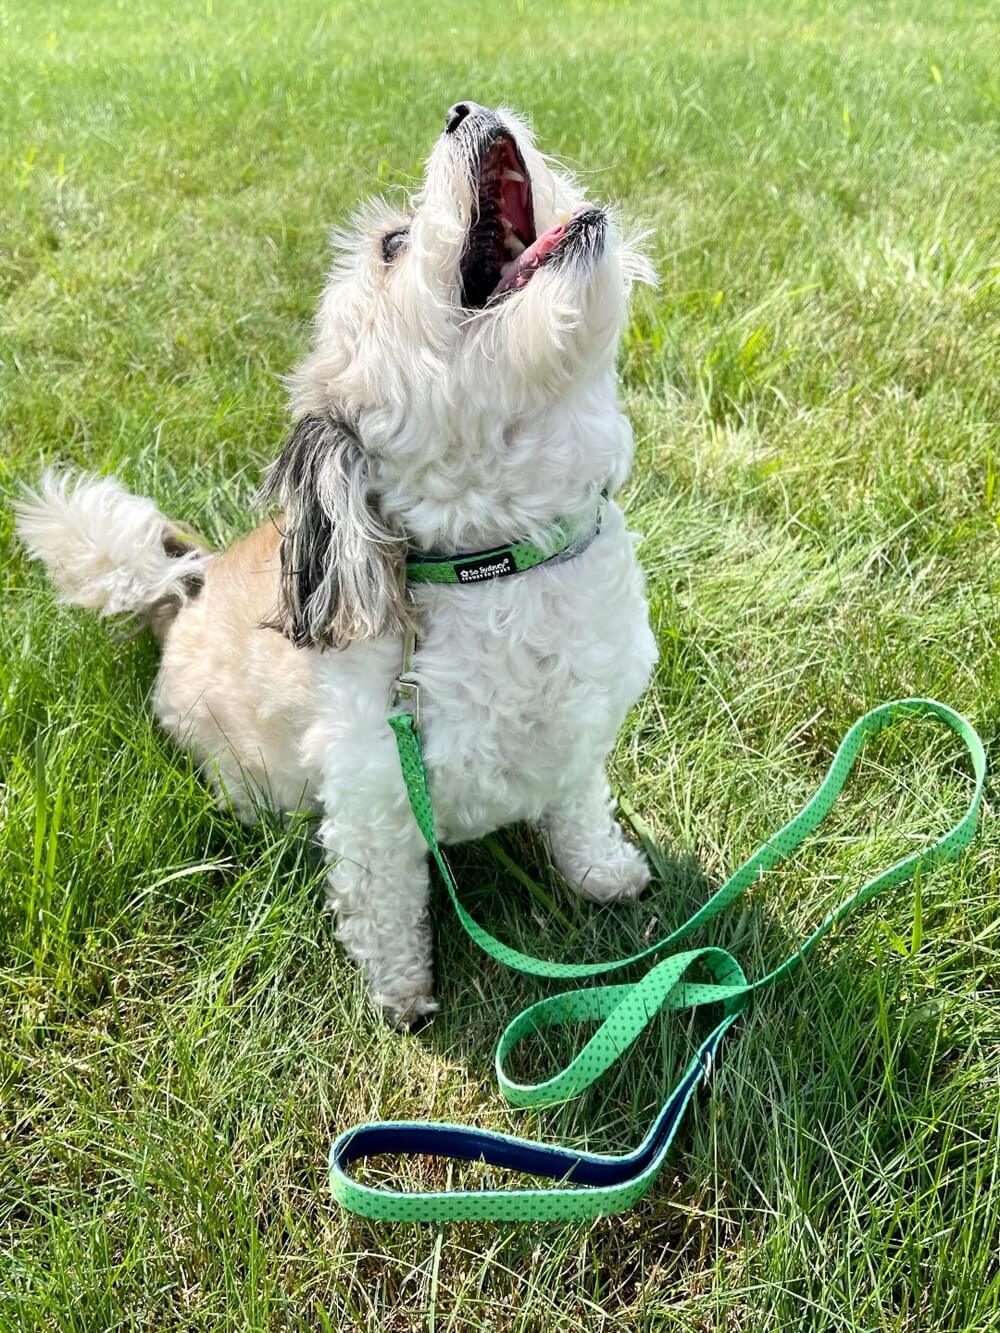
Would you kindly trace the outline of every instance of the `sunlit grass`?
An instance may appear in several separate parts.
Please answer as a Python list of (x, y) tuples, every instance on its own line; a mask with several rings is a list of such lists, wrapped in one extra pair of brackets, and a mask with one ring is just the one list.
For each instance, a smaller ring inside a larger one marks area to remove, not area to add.
[[(997, 329), (1000, 324), (999, 32), (990, 5), (617, 4), (339, 4), (58, 5), (0, 5), (0, 483), (6, 491), (53, 459), (114, 472), (220, 543), (249, 526), (248, 497), (285, 431), (280, 377), (302, 352), (327, 259), (326, 232), (370, 192), (411, 183), (452, 100), (507, 101), (532, 117), (542, 140), (651, 233), (661, 287), (639, 297), (622, 348), (623, 393), (638, 436), (637, 469), (625, 496), (646, 569), (662, 658), (654, 685), (622, 731), (615, 782), (665, 850), (664, 879), (640, 905), (599, 913), (562, 892), (537, 842), (514, 830), (500, 844), (543, 890), (519, 889), (485, 848), (455, 854), (468, 902), (493, 928), (529, 952), (596, 957), (625, 952), (682, 919), (816, 784), (841, 734), (862, 710), (895, 694), (930, 693), (967, 712), (993, 746), (1000, 719)], [(919, 930), (905, 890), (870, 908), (744, 1021), (655, 1190), (633, 1214), (584, 1227), (415, 1229), (366, 1224), (337, 1213), (326, 1190), (325, 1153), (335, 1131), (365, 1118), (448, 1117), (620, 1151), (639, 1141), (698, 1028), (657, 1028), (580, 1104), (524, 1115), (502, 1105), (492, 1083), (492, 1048), (503, 1020), (545, 988), (485, 964), (436, 902), (442, 1015), (419, 1037), (397, 1037), (377, 1024), (318, 910), (321, 873), (302, 829), (244, 828), (223, 812), (148, 718), (153, 644), (117, 644), (93, 621), (60, 608), (12, 542), (9, 505), (0, 503), (0, 1016), (0, 1328), (783, 1330), (977, 1331), (1000, 1327), (999, 838), (989, 813), (972, 853), (923, 882)], [(883, 738), (824, 837), (708, 933), (756, 973), (782, 956), (830, 901), (953, 820), (969, 790), (955, 748), (919, 727)]]

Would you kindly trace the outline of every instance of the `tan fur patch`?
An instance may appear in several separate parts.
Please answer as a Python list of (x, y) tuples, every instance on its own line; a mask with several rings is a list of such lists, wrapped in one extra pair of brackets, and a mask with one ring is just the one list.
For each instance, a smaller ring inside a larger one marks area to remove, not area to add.
[(165, 727), (183, 743), (190, 744), (201, 762), (207, 762), (244, 815), (250, 813), (247, 795), (256, 789), (278, 808), (291, 809), (310, 802), (299, 746), (316, 706), (313, 676), (315, 654), (294, 648), (281, 634), (262, 625), (276, 615), (280, 570), (278, 551), (281, 535), (275, 523), (269, 520), (206, 564), (204, 587), (199, 596), (182, 607), (163, 635), (163, 661), (157, 688), (156, 709)]

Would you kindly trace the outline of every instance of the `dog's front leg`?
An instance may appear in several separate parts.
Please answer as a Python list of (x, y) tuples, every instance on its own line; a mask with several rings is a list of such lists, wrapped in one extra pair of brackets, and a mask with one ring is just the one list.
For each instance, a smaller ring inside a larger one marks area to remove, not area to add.
[(600, 766), (547, 811), (542, 824), (555, 864), (568, 883), (583, 897), (603, 903), (636, 898), (651, 881), (648, 865), (640, 850), (626, 838), (613, 816), (613, 801), (604, 770)]
[(425, 845), (405, 801), (365, 802), (342, 798), (321, 825), (320, 836), (332, 864), (327, 884), (327, 905), (336, 913), (336, 934), (349, 956), (364, 969), (372, 1004), (394, 1025), (405, 1028), (438, 1009), (433, 994), (432, 940), (428, 918), (429, 876)]

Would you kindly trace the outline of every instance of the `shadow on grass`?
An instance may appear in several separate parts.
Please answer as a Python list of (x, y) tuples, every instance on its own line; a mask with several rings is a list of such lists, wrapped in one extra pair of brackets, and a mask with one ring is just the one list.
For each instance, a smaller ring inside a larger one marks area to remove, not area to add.
[[(537, 958), (576, 963), (601, 963), (642, 952), (684, 924), (714, 891), (695, 856), (691, 852), (658, 853), (654, 882), (639, 901), (600, 906), (577, 897), (550, 866), (541, 840), (528, 829), (507, 830), (498, 838), (503, 850), (538, 887), (537, 895), (518, 884), (483, 844), (468, 844), (446, 850), (463, 904), (481, 925), (504, 942)], [(515, 972), (485, 955), (458, 925), (444, 889), (439, 883), (432, 898), (440, 1013), (420, 1037), (449, 1057), (464, 1060), (474, 1078), (493, 1078), (493, 1051), (503, 1026), (517, 1010), (559, 990), (636, 980), (670, 953), (710, 945), (733, 950), (751, 938), (774, 952), (795, 947), (760, 905), (745, 899), (687, 937), (639, 962), (601, 976), (551, 980)]]
[[(936, 1012), (924, 1023), (904, 1013), (912, 978), (906, 959), (887, 951), (885, 967), (871, 969), (871, 942), (850, 935), (826, 943), (791, 976), (754, 1000), (723, 1046), (720, 1070), (689, 1108), (660, 1177), (644, 1200), (626, 1215), (597, 1224), (602, 1243), (598, 1263), (621, 1282), (633, 1269), (637, 1283), (649, 1260), (631, 1254), (638, 1233), (647, 1247), (659, 1236), (674, 1272), (706, 1261), (706, 1251), (746, 1238), (764, 1202), (789, 1188), (790, 1161), (808, 1162), (802, 1201), (818, 1199), (840, 1221), (846, 1215), (840, 1157), (861, 1172), (900, 1152), (928, 1094), (928, 1071), (940, 1071), (947, 1054)], [(619, 1063), (576, 1101), (537, 1112), (508, 1111), (496, 1087), (493, 1064), (497, 1039), (515, 1013), (546, 995), (575, 986), (635, 980), (669, 952), (711, 944), (733, 952), (752, 981), (795, 952), (804, 933), (780, 919), (769, 895), (750, 895), (666, 952), (604, 977), (569, 982), (518, 975), (490, 960), (458, 929), (446, 894), (437, 886), (434, 915), (441, 1012), (418, 1039), (463, 1068), (482, 1094), (469, 1109), (471, 1123), (614, 1155), (635, 1149), (699, 1043), (718, 1020), (717, 1009), (657, 1018)], [(500, 845), (552, 897), (554, 912), (517, 885), (481, 844), (453, 848), (447, 854), (465, 906), (490, 932), (527, 953), (569, 961), (602, 960), (635, 953), (682, 924), (713, 891), (693, 854), (661, 854), (660, 876), (640, 902), (602, 908), (578, 900), (550, 870), (540, 841), (524, 830), (504, 832)], [(567, 1062), (590, 1033), (580, 1028), (528, 1041), (529, 1054), (509, 1072), (523, 1081), (539, 1081)], [(486, 1172), (460, 1166), (451, 1180), (451, 1188), (481, 1188)], [(891, 1058), (875, 1034), (886, 1014), (900, 1038)], [(528, 1177), (495, 1172), (488, 1183), (504, 1189), (531, 1183)], [(505, 1224), (481, 1224), (483, 1235), (514, 1233)], [(419, 1187), (442, 1188), (435, 1165)], [(553, 1227), (524, 1228), (533, 1237)], [(892, 1059), (891, 1092), (885, 1063)]]

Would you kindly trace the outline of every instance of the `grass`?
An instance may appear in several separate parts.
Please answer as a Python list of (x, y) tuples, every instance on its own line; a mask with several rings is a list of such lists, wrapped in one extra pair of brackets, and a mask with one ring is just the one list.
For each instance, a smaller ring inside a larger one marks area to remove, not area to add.
[[(463, 94), (522, 107), (552, 149), (651, 227), (662, 287), (640, 298), (622, 350), (623, 389), (639, 443), (627, 504), (642, 545), (662, 657), (654, 685), (623, 730), (614, 781), (665, 847), (664, 877), (640, 906), (596, 913), (562, 892), (524, 832), (500, 840), (554, 901), (493, 889), (511, 877), (486, 848), (455, 855), (469, 904), (521, 948), (563, 956), (622, 951), (676, 922), (809, 793), (850, 721), (876, 701), (913, 692), (935, 694), (969, 714), (995, 751), (1000, 719), (1000, 450), (997, 382), (1000, 41), (989, 3), (598, 3), (406, 6), (377, 3), (1, 3), (0, 484), (8, 491), (50, 459), (111, 471), (221, 542), (249, 526), (248, 496), (285, 430), (279, 377), (303, 351), (326, 260), (325, 231), (366, 194), (412, 181), (450, 102)], [(337, 1129), (373, 1116), (451, 1117), (618, 1151), (638, 1141), (697, 1031), (657, 1028), (579, 1105), (524, 1115), (498, 1102), (490, 1054), (502, 1020), (543, 988), (485, 965), (436, 904), (443, 1014), (419, 1037), (398, 1037), (378, 1026), (318, 910), (320, 876), (301, 829), (246, 829), (215, 808), (188, 762), (159, 737), (145, 707), (156, 655), (145, 639), (121, 647), (87, 617), (60, 609), (13, 543), (7, 503), (0, 505), (0, 1006), (0, 1329), (771, 1330), (983, 1330), (1000, 1328), (1000, 920), (995, 822), (964, 860), (893, 896), (850, 921), (797, 978), (757, 1004), (680, 1136), (670, 1166), (644, 1204), (622, 1219), (550, 1228), (397, 1228), (348, 1219), (330, 1204), (323, 1157)], [(879, 744), (828, 833), (708, 934), (756, 970), (781, 957), (832, 897), (953, 821), (969, 789), (951, 743), (916, 726)]]

